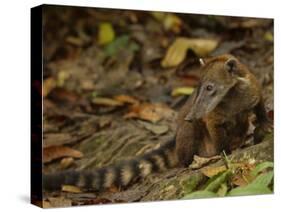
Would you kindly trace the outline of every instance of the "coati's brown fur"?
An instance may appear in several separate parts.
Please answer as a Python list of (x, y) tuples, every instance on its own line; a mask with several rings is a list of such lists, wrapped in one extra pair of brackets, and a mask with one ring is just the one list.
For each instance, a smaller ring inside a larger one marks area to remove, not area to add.
[(241, 63), (232, 55), (222, 55), (205, 61), (201, 60), (202, 66), (202, 76), (199, 85), (187, 102), (182, 108), (178, 116), (178, 124), (175, 139), (169, 141), (158, 149), (150, 152), (140, 157), (114, 165), (98, 169), (85, 171), (68, 171), (51, 174), (44, 174), (43, 179), (44, 190), (58, 190), (64, 184), (75, 185), (90, 190), (99, 191), (110, 187), (114, 185), (120, 187), (126, 187), (139, 178), (144, 177), (155, 171), (162, 171), (169, 168), (177, 166), (188, 166), (192, 161), (194, 154), (204, 157), (210, 157), (219, 154), (224, 150), (228, 153), (233, 143), (241, 142), (245, 139), (249, 124), (248, 118), (251, 113), (256, 113), (257, 123), (255, 134), (255, 141), (260, 142), (263, 137), (265, 131), (270, 128), (263, 102), (260, 85), (254, 75), (250, 72), (246, 66)]

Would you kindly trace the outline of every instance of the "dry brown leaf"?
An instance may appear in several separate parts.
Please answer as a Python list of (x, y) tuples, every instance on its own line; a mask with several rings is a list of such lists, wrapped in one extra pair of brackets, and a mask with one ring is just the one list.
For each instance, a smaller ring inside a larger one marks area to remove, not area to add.
[(218, 43), (218, 41), (213, 39), (200, 39), (186, 38), (180, 37), (182, 38), (177, 38), (168, 49), (164, 58), (161, 62), (162, 67), (166, 68), (169, 67), (173, 67), (178, 65), (185, 59), (187, 50), (192, 49), (197, 55), (201, 56), (205, 56), (211, 52), (217, 47)]
[(75, 46), (81, 47), (82, 45), (83, 47), (84, 41), (79, 37), (69, 36), (66, 38), (66, 42)]
[(112, 118), (110, 117), (101, 116), (99, 120), (98, 126), (101, 128), (103, 128), (109, 126), (110, 126), (110, 125), (112, 122)]
[(218, 160), (221, 159), (221, 155), (220, 157), (219, 155), (207, 158), (203, 157), (200, 157), (196, 155), (194, 155), (194, 159), (192, 163), (192, 164), (189, 165), (189, 167), (193, 169), (197, 169), (202, 167), (210, 163)]
[(139, 101), (135, 98), (131, 96), (127, 95), (118, 95), (113, 98), (118, 101), (123, 103), (134, 104), (139, 104)]
[(72, 185), (63, 185), (62, 187), (62, 191), (72, 193), (81, 193), (82, 191), (80, 188)]
[(56, 86), (56, 80), (54, 78), (50, 77), (46, 79), (43, 81), (43, 97), (46, 97)]
[(63, 87), (65, 84), (65, 83), (70, 77), (71, 76), (69, 71), (67, 70), (62, 69), (61, 71), (60, 69), (57, 75), (57, 84), (59, 87)]
[(73, 92), (67, 90), (63, 88), (57, 88), (59, 87), (55, 88), (53, 93), (52, 94), (52, 98), (56, 100), (57, 101), (59, 101), (67, 103), (72, 103), (74, 104), (80, 101), (80, 96), (77, 94)]
[(204, 175), (210, 178), (211, 177), (216, 175), (221, 172), (226, 170), (226, 168), (223, 164), (223, 166), (215, 167), (205, 167), (200, 170)]
[(248, 185), (250, 181), (249, 181), (247, 177), (242, 175), (238, 175), (234, 177), (233, 176), (232, 182), (234, 185), (243, 187), (244, 186)]
[(48, 147), (43, 149), (43, 162), (45, 163), (50, 162), (53, 160), (58, 159), (64, 157), (68, 157), (79, 158), (83, 157), (83, 153), (77, 150), (73, 149), (69, 147), (61, 146), (51, 146), (53, 147)]
[(181, 77), (185, 86), (192, 87), (197, 87), (197, 86), (199, 83), (199, 77), (195, 75), (187, 74), (188, 75), (183, 75), (185, 76)]
[(255, 168), (255, 164), (247, 163), (237, 163), (233, 165), (238, 168), (236, 168), (236, 173), (232, 179), (231, 178), (231, 182), (235, 185), (240, 186), (245, 186), (247, 185), (255, 179), (255, 176), (251, 175), (252, 170)]
[(125, 115), (124, 118), (138, 118), (144, 120), (150, 121), (154, 123), (157, 122), (162, 119), (165, 115), (170, 114), (172, 110), (168, 107), (166, 105), (155, 103), (157, 104), (144, 103), (143, 104), (135, 105), (134, 105), (130, 108), (130, 112)]
[(66, 157), (68, 158), (64, 158), (60, 161), (60, 165), (61, 169), (65, 169), (68, 168), (73, 164), (74, 160), (72, 157)]
[(111, 106), (115, 107), (118, 106), (122, 106), (123, 104), (123, 103), (114, 99), (102, 97), (96, 97), (94, 98), (93, 98), (92, 102), (97, 105), (107, 106)]
[(61, 146), (61, 145), (70, 143), (72, 140), (72, 136), (68, 133), (48, 133), (44, 135), (43, 141), (43, 147), (57, 146)]

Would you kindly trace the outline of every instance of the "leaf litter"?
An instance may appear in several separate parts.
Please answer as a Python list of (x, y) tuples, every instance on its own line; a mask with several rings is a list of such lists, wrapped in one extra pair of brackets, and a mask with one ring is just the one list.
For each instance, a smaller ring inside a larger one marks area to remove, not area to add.
[[(59, 8), (46, 10), (44, 61), (44, 81), (43, 85), (44, 109), (44, 142), (45, 159), (44, 169), (49, 170), (79, 168), (86, 164), (97, 166), (107, 165), (120, 159), (133, 157), (141, 149), (150, 150), (157, 146), (168, 137), (173, 135), (177, 110), (189, 96), (197, 84), (200, 73), (198, 61), (198, 57), (206, 57), (223, 53), (232, 53), (248, 65), (264, 83), (264, 92), (267, 97), (272, 95), (273, 60), (272, 53), (274, 36), (271, 22), (267, 20), (209, 16), (188, 15), (172, 13), (132, 11), (110, 11), (106, 13), (99, 9), (86, 8), (84, 16), (80, 16), (77, 8), (67, 8), (62, 14)], [(269, 185), (258, 189), (255, 182), (252, 190), (267, 192), (271, 187), (272, 177), (270, 165), (253, 175), (251, 166), (237, 165), (235, 174), (236, 178), (227, 178), (233, 174), (225, 174), (229, 169), (224, 165), (211, 167), (218, 159), (196, 160), (192, 174), (198, 170), (205, 177), (211, 179), (218, 175), (222, 177), (210, 183), (208, 191), (200, 190), (200, 182), (196, 188), (198, 193), (193, 193), (193, 197), (212, 197), (229, 195), (230, 185), (235, 188), (246, 187), (258, 176), (264, 175), (257, 183), (263, 182), (263, 186), (270, 181)], [(162, 193), (160, 188), (152, 197), (149, 181), (143, 180), (143, 190), (139, 193), (137, 184), (124, 193), (108, 191), (101, 196), (85, 193), (65, 192), (59, 193), (66, 196), (60, 199), (47, 193), (44, 203), (50, 207), (75, 205), (96, 204), (116, 202), (137, 201), (144, 199), (154, 199)], [(273, 100), (266, 98), (269, 114), (273, 114)], [(178, 194), (177, 185), (170, 193)], [(168, 198), (169, 192), (165, 192), (163, 199)], [(87, 154), (82, 150), (87, 148)], [(255, 58), (261, 58), (258, 62)]]

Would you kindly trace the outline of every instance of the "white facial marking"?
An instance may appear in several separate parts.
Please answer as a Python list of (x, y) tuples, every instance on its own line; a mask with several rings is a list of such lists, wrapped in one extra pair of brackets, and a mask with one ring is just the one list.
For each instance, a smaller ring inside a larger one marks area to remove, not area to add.
[(205, 61), (201, 58), (199, 60), (201, 66), (204, 66), (205, 65)]

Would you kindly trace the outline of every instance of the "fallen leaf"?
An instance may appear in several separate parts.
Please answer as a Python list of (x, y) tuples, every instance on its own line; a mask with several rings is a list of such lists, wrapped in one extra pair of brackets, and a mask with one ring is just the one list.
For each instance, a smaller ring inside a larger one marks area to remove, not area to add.
[(94, 83), (92, 79), (84, 79), (81, 83), (81, 88), (86, 91), (90, 91), (94, 90), (95, 86), (94, 87)]
[(79, 102), (80, 98), (81, 97), (77, 94), (73, 92), (72, 92), (60, 87), (61, 88), (56, 87), (58, 88), (55, 88), (51, 94), (54, 101), (67, 103), (71, 103), (75, 104), (75, 103)]
[(110, 117), (101, 116), (101, 119), (100, 117), (98, 125), (101, 129), (102, 128), (109, 126), (110, 126), (111, 122), (112, 122), (112, 118)]
[(81, 193), (82, 191), (80, 188), (72, 185), (63, 185), (62, 187), (62, 191), (72, 193)]
[(45, 163), (50, 162), (53, 160), (58, 159), (64, 157), (68, 157), (79, 158), (83, 157), (83, 153), (77, 150), (73, 149), (69, 147), (61, 146), (52, 146), (43, 149), (43, 162)]
[(154, 123), (158, 122), (160, 120), (165, 116), (167, 116), (173, 112), (168, 106), (161, 104), (158, 103), (154, 104), (145, 103), (137, 105), (132, 105), (130, 109), (130, 112), (125, 115), (124, 118), (138, 118), (144, 120), (150, 121)]
[(96, 97), (92, 99), (92, 102), (97, 105), (107, 106), (111, 106), (115, 107), (118, 106), (122, 106), (123, 104), (123, 103), (114, 99), (103, 97)]
[(68, 144), (72, 142), (73, 142), (72, 136), (68, 133), (45, 133), (43, 139), (43, 146), (44, 148), (52, 146), (60, 146), (64, 144)]
[(211, 52), (217, 47), (218, 43), (218, 41), (213, 39), (197, 39), (180, 37), (176, 39), (168, 49), (164, 58), (161, 62), (162, 67), (166, 68), (169, 67), (173, 67), (179, 65), (185, 59), (187, 50), (191, 49), (199, 56), (205, 56)]
[(115, 37), (115, 32), (111, 24), (111, 23), (108, 22), (104, 22), (99, 25), (98, 34), (98, 43), (101, 45), (107, 44), (113, 41)]
[(107, 45), (105, 47), (104, 51), (106, 55), (111, 56), (115, 55), (117, 53), (121, 50), (125, 48), (131, 52), (135, 52), (135, 51), (139, 50), (139, 47), (137, 43), (130, 40), (130, 37), (127, 35), (123, 35), (116, 38), (116, 39)]
[(68, 168), (73, 164), (74, 160), (72, 157), (66, 157), (68, 158), (64, 158), (60, 161), (60, 165), (61, 169), (65, 169)]
[(158, 125), (152, 124), (148, 122), (140, 121), (137, 122), (139, 123), (143, 126), (148, 130), (157, 135), (160, 135), (166, 133), (169, 129), (170, 128), (166, 125)]
[(193, 169), (197, 169), (203, 167), (203, 166), (215, 161), (219, 160), (220, 158), (221, 160), (221, 156), (219, 156), (219, 155), (207, 158), (196, 156), (198, 155), (194, 155), (194, 159), (192, 163), (192, 164), (189, 165), (189, 167)]
[(235, 167), (235, 174), (232, 178), (231, 181), (234, 185), (241, 186), (243, 186), (242, 187), (247, 185), (254, 180), (254, 178), (256, 177), (252, 176), (253, 169), (256, 167), (255, 163), (253, 163), (250, 161), (246, 162), (248, 163), (234, 163), (233, 162), (232, 167)]
[(211, 177), (216, 175), (221, 172), (226, 170), (226, 167), (224, 166), (220, 166), (218, 167), (205, 167), (200, 170), (204, 175), (210, 178)]
[(270, 172), (262, 174), (261, 174), (249, 184), (243, 187), (238, 187), (231, 190), (228, 194), (228, 196), (235, 196), (248, 195), (265, 194), (274, 193), (269, 189), (268, 185), (272, 182), (273, 178), (273, 171), (270, 171)]
[(184, 83), (184, 85), (191, 87), (197, 87), (197, 86), (199, 83), (199, 77), (194, 75), (186, 74), (188, 75), (183, 76), (182, 79)]
[(70, 78), (70, 75), (68, 71), (66, 70), (60, 70), (58, 73), (57, 80), (57, 84), (59, 87), (63, 87), (66, 81), (66, 80)]
[(135, 98), (131, 96), (127, 95), (118, 95), (114, 97), (114, 99), (122, 103), (135, 104), (139, 104), (139, 101)]
[(81, 47), (81, 45), (82, 47), (84, 43), (83, 40), (79, 37), (69, 36), (66, 38), (66, 42), (75, 46)]
[(163, 25), (165, 29), (165, 30), (170, 31), (168, 30), (175, 32), (175, 33), (179, 33), (181, 30), (182, 24), (182, 20), (177, 16), (173, 14), (167, 14), (165, 17), (164, 22), (163, 20)]
[(267, 42), (268, 41), (272, 42), (274, 38), (273, 39), (273, 35), (271, 31), (270, 33), (269, 31), (264, 34), (264, 38)]
[(46, 79), (43, 81), (43, 97), (46, 97), (56, 86), (56, 80), (54, 78), (50, 77)]
[(238, 173), (240, 174), (237, 174), (233, 177), (231, 181), (234, 185), (242, 187), (248, 185), (250, 181), (251, 182), (253, 179), (253, 178), (248, 172), (247, 174), (243, 173)]
[(187, 95), (191, 95), (193, 93), (194, 89), (193, 87), (180, 87), (173, 89), (171, 96), (172, 94), (172, 96)]
[(177, 16), (175, 14), (160, 12), (153, 12), (151, 13), (154, 18), (161, 22), (165, 30), (170, 31), (174, 31), (172, 32), (179, 33), (181, 30), (182, 24), (182, 20)]

